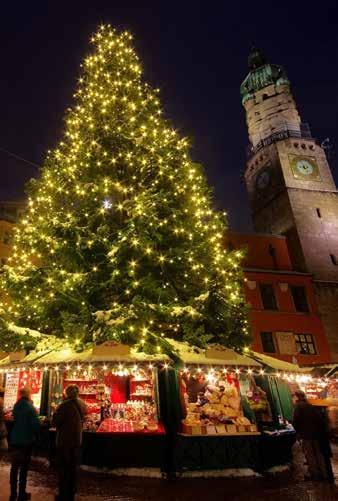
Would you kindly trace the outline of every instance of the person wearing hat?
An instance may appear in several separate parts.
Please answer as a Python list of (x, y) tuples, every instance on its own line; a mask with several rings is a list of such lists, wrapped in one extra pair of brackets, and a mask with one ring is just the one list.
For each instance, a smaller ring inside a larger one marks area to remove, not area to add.
[(293, 425), (297, 433), (297, 437), (301, 440), (303, 450), (308, 466), (310, 476), (312, 480), (323, 480), (334, 481), (330, 459), (331, 453), (329, 441), (329, 435), (324, 416), (322, 416), (319, 409), (309, 403), (304, 392), (298, 389), (293, 395), (294, 408)]
[(4, 419), (4, 388), (0, 386), (0, 460), (3, 455), (8, 449), (7, 434), (7, 428)]
[[(40, 428), (40, 424), (37, 413), (31, 401), (31, 390), (27, 387), (19, 389), (19, 398), (12, 411), (14, 423), (10, 436), (11, 456), (10, 484), (11, 490), (10, 501), (17, 501), (29, 500), (31, 497), (30, 493), (26, 493), (27, 476), (30, 463), (33, 445)], [(19, 476), (19, 493), (17, 498), (17, 492), (18, 474)]]
[(59, 501), (73, 501), (75, 498), (77, 479), (77, 472), (80, 460), (80, 452), (82, 441), (83, 422), (86, 412), (86, 405), (79, 397), (79, 389), (77, 385), (72, 384), (67, 387), (65, 391), (65, 399), (59, 406), (54, 414), (52, 423), (56, 428), (56, 459), (58, 471), (59, 483), (59, 492), (55, 499)]

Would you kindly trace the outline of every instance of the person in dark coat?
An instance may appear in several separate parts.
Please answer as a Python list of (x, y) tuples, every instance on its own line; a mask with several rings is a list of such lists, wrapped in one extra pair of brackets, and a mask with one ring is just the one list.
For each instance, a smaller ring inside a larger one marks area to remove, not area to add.
[(78, 467), (80, 462), (80, 454), (82, 439), (83, 422), (86, 412), (86, 407), (83, 401), (78, 398), (79, 394), (79, 389), (77, 385), (69, 385), (66, 389), (66, 398), (57, 409), (53, 417), (53, 424), (56, 428), (56, 461), (58, 470), (59, 482), (59, 492), (55, 499), (58, 501), (72, 501), (75, 499)]
[(332, 481), (333, 477), (332, 472), (332, 468), (328, 468), (328, 462), (331, 467), (330, 458), (330, 447), (327, 427), (319, 409), (312, 405), (307, 401), (305, 393), (301, 391), (296, 391), (294, 395), (294, 402), (295, 406), (293, 418), (293, 425), (302, 444), (303, 451), (307, 462), (310, 476), (312, 480), (327, 480)]
[(0, 460), (7, 450), (8, 449), (7, 434), (7, 429), (6, 424), (4, 418), (4, 390), (1, 386), (0, 389)]
[[(37, 413), (31, 401), (31, 390), (25, 387), (20, 390), (19, 395), (19, 399), (14, 406), (13, 413), (14, 424), (10, 436), (11, 456), (10, 484), (11, 490), (10, 501), (14, 501), (18, 499), (18, 501), (29, 500), (31, 497), (30, 493), (26, 492), (27, 476), (30, 463), (33, 445), (40, 428), (40, 424)], [(18, 474), (19, 476), (19, 493), (17, 498), (17, 492)]]

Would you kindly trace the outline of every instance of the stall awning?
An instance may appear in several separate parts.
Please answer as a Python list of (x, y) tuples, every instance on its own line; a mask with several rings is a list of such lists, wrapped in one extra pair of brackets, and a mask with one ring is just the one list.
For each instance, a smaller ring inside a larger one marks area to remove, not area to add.
[(181, 342), (167, 338), (166, 340), (170, 343), (184, 364), (204, 365), (240, 366), (255, 367), (261, 367), (261, 364), (255, 360), (244, 355), (238, 354), (234, 350), (217, 345), (210, 346), (209, 348), (205, 349), (194, 347), (185, 342)]
[(91, 348), (81, 352), (77, 352), (69, 348), (61, 350), (54, 350), (36, 360), (37, 364), (47, 365), (56, 364), (87, 363), (107, 362), (128, 363), (158, 362), (170, 360), (164, 355), (150, 355), (140, 352), (138, 352), (132, 348), (129, 355), (118, 355), (114, 354), (98, 355), (94, 355)]
[(11, 364), (10, 359), (8, 355), (6, 356), (0, 360), (0, 367), (3, 367), (10, 364), (10, 362)]
[(309, 369), (299, 367), (298, 365), (289, 362), (283, 361), (273, 357), (263, 354), (251, 351), (250, 356), (268, 368), (283, 372), (292, 372), (305, 373), (309, 373)]

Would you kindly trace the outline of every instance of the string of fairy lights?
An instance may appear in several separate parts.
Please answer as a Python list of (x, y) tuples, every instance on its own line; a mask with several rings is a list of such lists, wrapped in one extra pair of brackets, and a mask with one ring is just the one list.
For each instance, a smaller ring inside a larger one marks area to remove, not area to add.
[[(135, 376), (144, 371), (154, 372), (154, 370), (167, 371), (173, 369), (173, 365), (167, 362), (155, 363), (149, 363), (129, 365), (124, 363), (84, 363), (36, 364), (32, 366), (9, 366), (0, 368), (0, 374), (4, 375), (13, 373), (28, 372), (33, 374), (40, 371), (45, 372), (51, 371), (57, 374), (70, 374), (75, 377), (94, 378), (96, 374), (100, 372), (106, 374), (111, 373), (115, 375), (123, 377), (132, 375)], [(294, 382), (302, 384), (315, 383), (321, 386), (326, 386), (331, 382), (338, 382), (338, 378), (334, 377), (318, 377), (303, 373), (294, 373), (283, 371), (273, 371), (262, 368), (223, 366), (216, 367), (208, 366), (185, 366), (179, 370), (180, 376), (187, 377), (201, 377), (211, 384), (227, 376), (238, 378), (260, 376), (272, 377), (286, 381), (290, 383)]]

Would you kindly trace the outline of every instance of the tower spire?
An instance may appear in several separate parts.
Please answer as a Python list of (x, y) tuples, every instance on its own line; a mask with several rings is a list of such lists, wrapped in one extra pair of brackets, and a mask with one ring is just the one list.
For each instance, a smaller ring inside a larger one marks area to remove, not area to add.
[(262, 51), (255, 46), (255, 44), (252, 44), (248, 58), (248, 66), (250, 70), (250, 71), (254, 70), (266, 64), (267, 60), (265, 56)]

